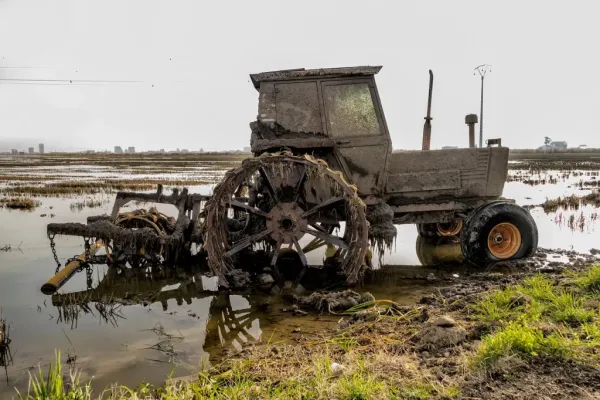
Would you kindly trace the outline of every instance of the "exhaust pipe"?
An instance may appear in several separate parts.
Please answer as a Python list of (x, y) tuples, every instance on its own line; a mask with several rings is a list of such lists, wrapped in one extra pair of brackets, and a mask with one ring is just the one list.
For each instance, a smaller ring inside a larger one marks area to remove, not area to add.
[(429, 70), (429, 88), (428, 97), (427, 114), (425, 118), (425, 122), (423, 130), (422, 150), (430, 150), (431, 130), (431, 105), (432, 97), (433, 75), (432, 70)]

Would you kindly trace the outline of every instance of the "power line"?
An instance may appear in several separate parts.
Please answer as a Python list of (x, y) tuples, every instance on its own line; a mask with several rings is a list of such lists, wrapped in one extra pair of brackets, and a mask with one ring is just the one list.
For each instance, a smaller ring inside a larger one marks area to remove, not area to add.
[(52, 68), (48, 66), (0, 66), (0, 69), (35, 69), (48, 68)]
[(123, 80), (81, 80), (59, 79), (39, 79), (17, 78), (0, 78), (0, 81), (15, 82), (24, 82), (37, 83), (46, 82), (63, 83), (67, 83), (71, 84), (72, 83), (144, 83), (143, 81)]

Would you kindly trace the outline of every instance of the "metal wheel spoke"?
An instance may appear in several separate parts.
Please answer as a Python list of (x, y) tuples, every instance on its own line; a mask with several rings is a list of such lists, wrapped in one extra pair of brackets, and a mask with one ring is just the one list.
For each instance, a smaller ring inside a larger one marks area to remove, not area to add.
[(233, 208), (239, 209), (253, 214), (267, 218), (269, 217), (268, 214), (259, 209), (256, 208), (243, 203), (237, 200), (231, 200), (227, 203)]
[(300, 191), (302, 187), (302, 186), (306, 180), (307, 176), (307, 169), (305, 166), (303, 169), (302, 175), (297, 184), (295, 188), (294, 197), (293, 201), (294, 203), (298, 201), (300, 195)]
[(297, 287), (300, 282), (308, 269), (308, 263), (305, 255), (296, 238), (294, 238), (293, 241), (301, 261), (303, 265), (302, 269), (296, 278), (293, 284), (293, 288)]
[(279, 203), (279, 200), (272, 185), (270, 180), (263, 167), (260, 167), (258, 170), (260, 175), (262, 178), (267, 189), (273, 200), (277, 203)]
[(322, 226), (318, 225), (315, 223), (313, 224), (308, 224), (317, 230), (324, 233), (330, 233), (326, 231)]
[(224, 254), (229, 257), (243, 249), (251, 245), (257, 241), (271, 234), (273, 230), (271, 229), (267, 229), (263, 231), (251, 236), (246, 238), (239, 242), (228, 251)]
[(308, 265), (307, 259), (305, 254), (299, 243), (295, 237), (293, 239), (294, 246), (296, 247), (297, 252), (304, 267), (307, 267)]
[(331, 205), (344, 200), (342, 197), (334, 197), (329, 199), (309, 210), (304, 213), (303, 213), (301, 217), (306, 218), (314, 214)]
[(342, 249), (349, 249), (349, 245), (340, 237), (325, 233), (312, 229), (306, 228), (302, 230), (302, 231), (318, 238), (326, 242), (337, 246)]
[(318, 238), (315, 238), (310, 242), (302, 249), (304, 253), (308, 253), (317, 249), (325, 245), (324, 241)]
[(281, 247), (283, 242), (283, 238), (281, 236), (278, 241), (274, 249), (273, 250), (273, 254), (272, 256), (270, 265), (273, 267), (275, 266), (278, 258)]
[(277, 262), (278, 256), (283, 242), (283, 238), (281, 237), (280, 237), (273, 251), (273, 253), (271, 261), (271, 266), (273, 271), (274, 277), (280, 287), (283, 287), (284, 283), (284, 280), (278, 269)]

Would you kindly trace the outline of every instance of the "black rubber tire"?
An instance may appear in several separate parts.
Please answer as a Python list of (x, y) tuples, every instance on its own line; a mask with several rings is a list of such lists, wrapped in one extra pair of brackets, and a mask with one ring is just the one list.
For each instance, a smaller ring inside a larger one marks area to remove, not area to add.
[[(472, 213), (464, 224), (461, 239), (461, 247), (464, 257), (469, 261), (478, 265), (493, 262), (511, 260), (529, 257), (536, 252), (538, 244), (538, 230), (536, 224), (529, 211), (513, 203), (501, 202), (495, 202), (479, 208)], [(518, 251), (511, 257), (503, 260), (496, 257), (489, 251), (487, 242), (489, 233), (498, 223), (507, 222), (514, 224), (519, 229), (521, 236), (521, 245)]]
[(435, 223), (423, 223), (421, 224), (416, 224), (417, 230), (419, 235), (425, 237), (439, 237), (441, 236), (438, 231), (437, 228), (437, 224)]

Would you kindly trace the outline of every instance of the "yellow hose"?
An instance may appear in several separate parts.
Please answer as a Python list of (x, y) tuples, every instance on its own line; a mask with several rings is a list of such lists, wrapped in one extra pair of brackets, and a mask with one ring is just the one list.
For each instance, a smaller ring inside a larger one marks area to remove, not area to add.
[[(55, 292), (67, 282), (77, 271), (80, 267), (82, 262), (86, 261), (86, 252), (84, 252), (68, 264), (56, 274), (52, 277), (41, 287), (41, 291), (45, 294), (51, 294)], [(100, 247), (104, 246), (104, 243), (100, 238), (94, 245), (90, 246), (89, 253), (90, 256), (94, 256)]]

